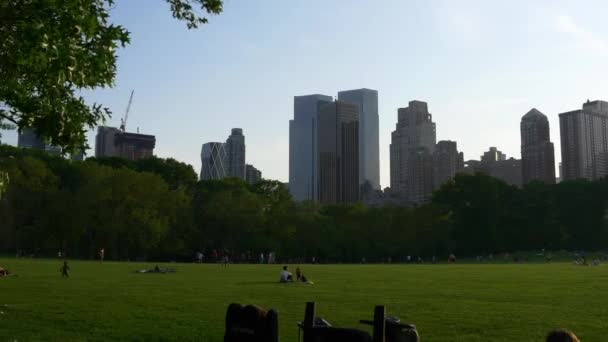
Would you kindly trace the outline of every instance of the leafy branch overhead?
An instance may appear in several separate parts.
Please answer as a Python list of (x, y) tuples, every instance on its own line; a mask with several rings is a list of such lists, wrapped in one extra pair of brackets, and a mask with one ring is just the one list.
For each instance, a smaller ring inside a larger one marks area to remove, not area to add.
[[(88, 104), (79, 91), (113, 86), (116, 76), (117, 49), (130, 44), (130, 35), (125, 27), (111, 23), (110, 12), (114, 5), (115, 0), (2, 0), (0, 4), (0, 121), (12, 123), (20, 129), (30, 127), (51, 143), (70, 151), (86, 145), (86, 131), (109, 118), (112, 112), (98, 103)], [(188, 28), (196, 28), (208, 22), (207, 16), (222, 13), (222, 0), (166, 0), (174, 17), (185, 22)]]

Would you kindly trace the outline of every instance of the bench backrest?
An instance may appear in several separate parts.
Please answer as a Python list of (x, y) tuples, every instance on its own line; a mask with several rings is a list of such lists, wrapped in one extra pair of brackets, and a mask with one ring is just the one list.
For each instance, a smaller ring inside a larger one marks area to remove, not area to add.
[(267, 311), (256, 306), (250, 305), (244, 306), (234, 303), (229, 305), (226, 316), (226, 324), (224, 342), (278, 342), (278, 313), (274, 310)]

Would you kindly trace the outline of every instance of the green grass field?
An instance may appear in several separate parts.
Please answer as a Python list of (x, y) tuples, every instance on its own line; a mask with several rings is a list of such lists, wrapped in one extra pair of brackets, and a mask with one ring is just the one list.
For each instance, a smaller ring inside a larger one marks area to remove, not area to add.
[(541, 341), (548, 330), (557, 327), (566, 327), (574, 330), (582, 341), (605, 341), (608, 330), (608, 266), (584, 267), (567, 264), (489, 265), (305, 265), (302, 270), (315, 281), (314, 285), (276, 283), (280, 265), (231, 265), (227, 270), (215, 265), (180, 264), (162, 265), (177, 268), (175, 274), (134, 274), (134, 270), (154, 266), (141, 263), (121, 263), (71, 262), (72, 273), (69, 279), (62, 279), (59, 273), (60, 261), (0, 259), (0, 265), (17, 273), (16, 277), (0, 278), (0, 341), (132, 340), (222, 341), (225, 311), (230, 302), (253, 303), (279, 311), (281, 341), (297, 341), (296, 321), (303, 319), (305, 302), (317, 301), (318, 314), (337, 326), (368, 328), (357, 323), (361, 319), (372, 318), (374, 304), (385, 304), (388, 312), (416, 325), (424, 341)]

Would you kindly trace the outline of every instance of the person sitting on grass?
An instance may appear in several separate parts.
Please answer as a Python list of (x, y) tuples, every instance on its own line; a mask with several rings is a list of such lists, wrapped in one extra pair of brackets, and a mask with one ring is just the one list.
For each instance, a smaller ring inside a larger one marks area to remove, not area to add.
[(302, 273), (299, 280), (303, 283), (310, 284), (315, 284), (312, 281), (308, 280), (304, 274)]
[(288, 266), (283, 266), (283, 270), (280, 273), (280, 282), (282, 283), (293, 282), (293, 278), (291, 273), (288, 270)]
[(570, 331), (565, 329), (557, 329), (550, 332), (549, 333), (546, 338), (546, 342), (580, 342), (580, 341), (573, 332)]
[(309, 284), (314, 284), (312, 281), (308, 280), (299, 267), (297, 267), (296, 270), (296, 281)]

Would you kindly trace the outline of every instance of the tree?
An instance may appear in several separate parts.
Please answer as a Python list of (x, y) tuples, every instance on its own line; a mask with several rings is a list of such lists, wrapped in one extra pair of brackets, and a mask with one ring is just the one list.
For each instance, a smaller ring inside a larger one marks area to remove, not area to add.
[(135, 166), (136, 170), (142, 172), (150, 172), (161, 176), (165, 182), (169, 185), (170, 190), (184, 189), (188, 190), (192, 190), (196, 184), (198, 177), (191, 165), (183, 163), (171, 158), (163, 159), (156, 157), (151, 157), (136, 161)]
[(126, 168), (134, 170), (135, 168), (135, 162), (123, 158), (117, 157), (92, 157), (87, 159), (87, 161), (96, 163), (100, 165), (107, 166), (116, 169), (122, 168)]
[[(0, 4), (0, 122), (4, 120), (17, 126), (20, 130), (27, 127), (33, 128), (38, 135), (69, 152), (87, 145), (85, 135), (87, 130), (110, 117), (111, 111), (100, 104), (89, 104), (78, 94), (80, 90), (112, 86), (116, 75), (117, 48), (126, 46), (130, 41), (129, 32), (122, 26), (112, 24), (109, 19), (109, 12), (115, 0), (2, 0)], [(196, 28), (208, 21), (205, 15), (218, 14), (222, 11), (222, 0), (165, 0), (170, 6), (171, 12), (176, 19), (185, 21), (189, 29)]]
[(236, 178), (228, 178), (219, 180), (202, 181), (198, 183), (193, 202), (193, 208), (199, 234), (199, 243), (201, 247), (206, 245), (212, 248), (223, 248), (244, 250), (248, 248), (257, 249), (263, 246), (268, 235), (262, 233), (263, 225), (263, 204), (257, 195), (251, 192), (247, 184), (243, 180)]
[(19, 252), (23, 251), (34, 253), (42, 247), (48, 233), (45, 228), (45, 221), (42, 219), (46, 213), (45, 209), (48, 202), (49, 194), (57, 189), (58, 179), (43, 161), (29, 157), (21, 159), (9, 159), (6, 166), (11, 181), (5, 195), (7, 204), (3, 208), (4, 212), (0, 214), (4, 223), (2, 235), (9, 237), (10, 246), (3, 246)]
[(183, 198), (183, 193), (170, 191), (167, 185), (159, 176), (148, 173), (140, 173), (127, 169), (112, 169), (91, 164), (84, 167), (82, 171), (87, 175), (88, 182), (78, 189), (75, 197), (80, 206), (80, 210), (85, 213), (87, 219), (84, 223), (87, 234), (87, 244), (90, 256), (94, 256), (96, 250), (102, 247), (108, 248), (109, 256), (116, 258), (130, 258), (147, 255), (149, 251), (155, 249), (165, 237), (170, 227), (176, 220), (180, 207), (185, 204)]
[(479, 173), (475, 175), (458, 174), (453, 180), (446, 183), (433, 195), (433, 203), (445, 209), (447, 214), (452, 218), (453, 226), (453, 238), (457, 252), (468, 255), (500, 250), (503, 234), (511, 227), (506, 227), (506, 217), (514, 213), (509, 206), (512, 202), (516, 188), (507, 184), (503, 181), (484, 174)]

